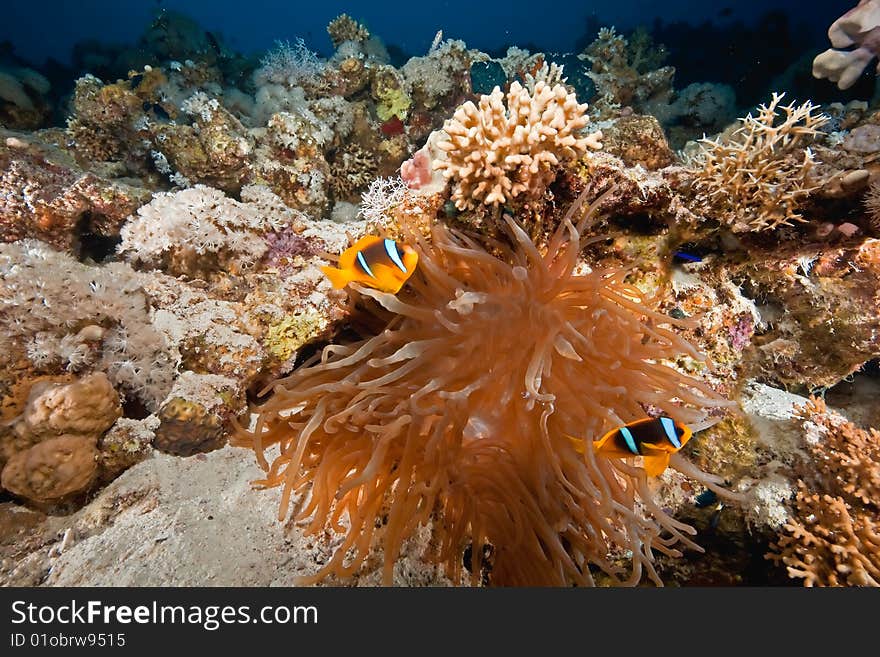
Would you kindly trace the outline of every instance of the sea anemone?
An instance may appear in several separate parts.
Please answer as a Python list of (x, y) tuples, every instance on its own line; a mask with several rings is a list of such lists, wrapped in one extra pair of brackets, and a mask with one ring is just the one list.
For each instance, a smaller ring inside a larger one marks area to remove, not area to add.
[[(253, 445), (267, 474), (259, 486), (284, 486), (279, 518), (286, 518), (293, 502), (295, 516), (313, 535), (328, 528), (345, 536), (328, 563), (300, 583), (313, 583), (331, 573), (344, 578), (356, 573), (373, 548), (384, 548), (384, 582), (389, 585), (403, 542), (421, 526), (431, 526), (434, 538), (426, 558), (438, 562), (452, 582), (463, 583), (467, 567), (472, 585), (486, 579), (493, 585), (593, 585), (599, 569), (615, 584), (638, 584), (644, 574), (660, 586), (652, 552), (678, 556), (677, 544), (696, 549), (693, 528), (672, 518), (653, 500), (639, 459), (610, 459), (576, 447), (577, 441), (591, 442), (613, 427), (644, 417), (646, 407), (658, 409), (686, 425), (705, 419), (706, 409), (729, 404), (709, 387), (665, 364), (680, 355), (702, 356), (671, 328), (675, 321), (651, 308), (653, 301), (625, 282), (626, 270), (592, 270), (579, 263), (581, 236), (603, 199), (583, 209), (584, 191), (541, 251), (512, 217), (504, 215), (510, 243), (472, 237), (437, 222), (427, 240), (412, 229), (409, 239), (420, 253), (419, 269), (398, 297), (352, 284), (385, 325), (382, 331), (352, 344), (333, 344), (271, 387), (273, 395), (259, 407), (252, 431), (241, 430), (238, 442)], [(672, 465), (716, 488), (717, 478), (702, 474), (677, 454)], [(270, 466), (262, 450), (277, 442), (281, 452)]]

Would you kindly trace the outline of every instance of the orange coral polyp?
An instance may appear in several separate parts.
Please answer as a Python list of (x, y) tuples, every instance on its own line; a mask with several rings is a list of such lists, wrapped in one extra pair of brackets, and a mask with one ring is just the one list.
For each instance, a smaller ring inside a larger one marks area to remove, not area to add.
[[(440, 224), (433, 227), (431, 243), (412, 235), (420, 254), (420, 268), (401, 297), (358, 286), (357, 290), (396, 315), (381, 333), (355, 344), (326, 346), (319, 359), (275, 383), (273, 396), (260, 407), (256, 429), (239, 437), (261, 450), (279, 442), (281, 453), (269, 467), (263, 485), (284, 487), (280, 518), (285, 518), (296, 493), (295, 519), (306, 521), (306, 532), (319, 533), (328, 526), (345, 537), (329, 562), (305, 582), (315, 582), (331, 573), (344, 578), (359, 570), (372, 548), (384, 546), (384, 582), (389, 585), (403, 544), (422, 525), (431, 525), (434, 536), (432, 557), (453, 581), (462, 582), (464, 550), (472, 545), (471, 583), (480, 582), (484, 546), (492, 545), (490, 583), (500, 585), (593, 585), (592, 563), (618, 584), (637, 584), (644, 574), (661, 584), (653, 565), (653, 550), (677, 556), (676, 544), (699, 549), (688, 537), (694, 530), (668, 516), (651, 498), (644, 472), (630, 459), (602, 459), (590, 449), (579, 455), (566, 435), (593, 440), (612, 428), (644, 416), (641, 404), (651, 404), (685, 425), (705, 415), (705, 408), (727, 404), (707, 386), (661, 363), (682, 354), (700, 355), (681, 336), (659, 324), (673, 321), (649, 308), (641, 292), (623, 283), (625, 271), (596, 271), (575, 275), (582, 225), (575, 227), (567, 217), (543, 254), (510, 218), (506, 219), (515, 247), (502, 247), (498, 258), (485, 250), (481, 244)], [(632, 554), (628, 574), (611, 555)]]

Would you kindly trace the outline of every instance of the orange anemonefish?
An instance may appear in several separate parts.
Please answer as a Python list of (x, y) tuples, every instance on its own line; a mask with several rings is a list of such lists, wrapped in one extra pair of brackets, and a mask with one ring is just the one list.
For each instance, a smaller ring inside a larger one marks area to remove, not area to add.
[[(644, 418), (611, 430), (592, 444), (596, 453), (608, 457), (625, 457), (642, 456), (647, 476), (659, 476), (668, 466), (670, 455), (680, 450), (692, 436), (692, 431), (689, 427), (675, 422), (672, 418), (662, 416), (655, 418)], [(584, 453), (584, 440), (569, 437), (578, 452)]]
[(341, 288), (351, 282), (358, 282), (385, 292), (396, 294), (414, 272), (418, 261), (418, 253), (408, 245), (402, 245), (391, 239), (370, 235), (360, 239), (339, 256), (338, 267), (323, 266), (319, 268), (327, 275), (335, 288)]

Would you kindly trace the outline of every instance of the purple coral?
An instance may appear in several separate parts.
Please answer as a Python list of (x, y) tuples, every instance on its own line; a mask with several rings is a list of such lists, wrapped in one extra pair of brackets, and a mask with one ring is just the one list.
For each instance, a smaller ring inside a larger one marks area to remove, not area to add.
[(736, 323), (728, 329), (732, 348), (738, 351), (742, 351), (749, 343), (751, 338), (754, 333), (754, 321), (752, 316), (748, 313), (742, 313), (739, 317)]
[(298, 234), (291, 226), (279, 232), (267, 234), (265, 238), (268, 248), (264, 258), (267, 267), (275, 268), (282, 272), (291, 266), (293, 259), (297, 256), (309, 257), (317, 253), (310, 241)]

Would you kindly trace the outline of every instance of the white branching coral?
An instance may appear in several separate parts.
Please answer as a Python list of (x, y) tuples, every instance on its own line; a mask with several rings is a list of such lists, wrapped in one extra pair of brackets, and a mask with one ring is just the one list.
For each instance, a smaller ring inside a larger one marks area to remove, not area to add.
[(816, 161), (809, 146), (820, 133), (819, 129), (828, 122), (829, 116), (816, 113), (816, 106), (809, 101), (797, 106), (793, 102), (787, 105), (779, 105), (785, 93), (774, 93), (769, 105), (759, 105), (757, 116), (748, 115), (740, 119), (741, 125), (729, 139), (701, 139), (702, 150), (693, 160), (694, 185), (697, 198), (711, 215), (737, 232), (758, 231), (803, 220), (798, 210), (801, 203), (819, 185), (814, 172)]
[(381, 225), (387, 221), (389, 211), (403, 203), (412, 193), (400, 177), (392, 178), (384, 178), (380, 177), (372, 181), (368, 188), (361, 196), (361, 204), (357, 215), (370, 222), (374, 222)]
[(241, 202), (226, 196), (221, 191), (200, 184), (189, 189), (155, 194), (152, 201), (138, 209), (137, 216), (130, 219), (122, 229), (119, 252), (132, 261), (182, 274), (194, 274), (189, 269), (193, 254), (200, 256), (211, 254), (216, 258), (197, 258), (200, 266), (235, 268), (247, 267), (261, 257), (268, 248), (264, 236), (267, 232), (282, 230), (297, 216), (292, 210), (281, 210), (284, 204), (273, 204), (271, 213), (264, 210), (265, 195), (272, 193), (255, 185), (243, 188)]
[(309, 50), (302, 38), (297, 38), (292, 45), (285, 41), (276, 41), (276, 47), (261, 60), (261, 67), (255, 71), (254, 79), (258, 86), (268, 83), (283, 85), (289, 89), (315, 80), (322, 72), (325, 65), (313, 51)]
[(551, 87), (539, 80), (533, 93), (515, 81), (505, 97), (497, 86), (490, 95), (481, 97), (478, 106), (469, 101), (458, 108), (452, 119), (447, 120), (443, 128), (449, 139), (438, 141), (437, 147), (447, 153), (447, 158), (436, 160), (432, 165), (455, 183), (452, 198), (459, 209), (468, 209), (479, 203), (494, 207), (518, 197), (538, 198), (555, 178), (557, 165), (580, 157), (590, 149), (601, 149), (601, 131), (580, 137), (578, 131), (587, 126), (586, 104), (579, 104), (575, 95), (561, 85)]

